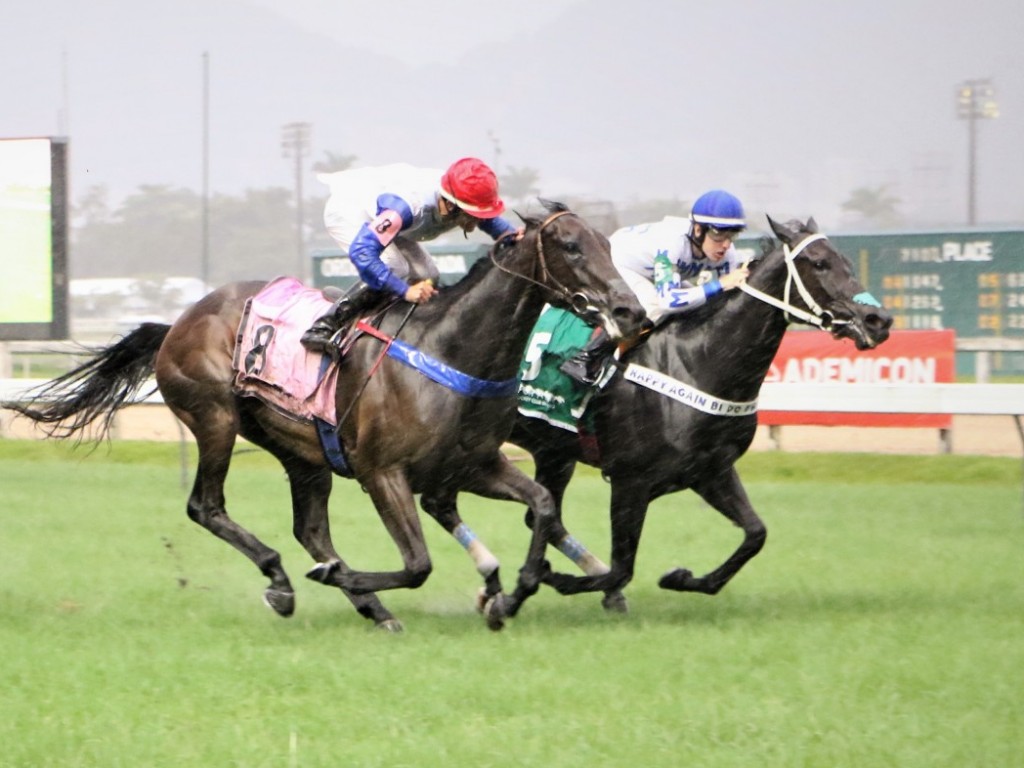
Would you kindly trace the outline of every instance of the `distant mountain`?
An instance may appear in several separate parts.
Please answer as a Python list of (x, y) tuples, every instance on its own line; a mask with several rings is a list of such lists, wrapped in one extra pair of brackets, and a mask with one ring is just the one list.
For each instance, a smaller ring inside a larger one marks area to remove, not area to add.
[(537, 168), (544, 193), (581, 195), (623, 201), (652, 198), (688, 200), (709, 186), (731, 186), (758, 211), (816, 217), (826, 225), (840, 221), (840, 205), (854, 188), (886, 186), (915, 221), (954, 222), (963, 218), (967, 159), (966, 124), (955, 117), (955, 86), (969, 77), (993, 77), (1003, 116), (978, 127), (979, 212), (986, 220), (1023, 220), (1024, 50), (1017, 41), (1024, 10), (1004, 0), (867, 0), (851, 5), (798, 0), (673, 3), (662, 0), (589, 0), (560, 15), (538, 16), (534, 32), (471, 51), (455, 65), (415, 67), (383, 54), (365, 53), (335, 38), (359, 33), (357, 29), (310, 34), (245, 0), (179, 0), (167, 4), (134, 0), (35, 0), (0, 29), (0, 136), (47, 135), (70, 129), (73, 198), (92, 185), (105, 185), (116, 199), (145, 183), (201, 188), (204, 82), (209, 82), (209, 178), (213, 190), (234, 194), (246, 188), (293, 185), (292, 163), (281, 156), (281, 126), (298, 120), (312, 124), (312, 161), (327, 151), (357, 155), (362, 165), (402, 159), (437, 166), (464, 154), (477, 154), (500, 165)]

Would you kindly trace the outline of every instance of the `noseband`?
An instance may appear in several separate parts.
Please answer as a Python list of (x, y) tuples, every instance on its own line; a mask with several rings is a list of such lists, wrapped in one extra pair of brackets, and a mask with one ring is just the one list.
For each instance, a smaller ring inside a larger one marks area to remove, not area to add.
[[(818, 233), (810, 235), (799, 243), (793, 250), (783, 242), (784, 256), (788, 272), (782, 300), (778, 299), (755, 288), (744, 282), (738, 286), (741, 290), (759, 300), (782, 310), (788, 322), (792, 316), (824, 330), (829, 330), (835, 325), (849, 324), (849, 320), (835, 318), (832, 313), (824, 309), (815, 301), (799, 276), (794, 261), (807, 247), (814, 242), (827, 239), (826, 235)], [(802, 298), (809, 308), (809, 312), (794, 306), (790, 303), (791, 290), (794, 285)]]
[(579, 313), (590, 311), (597, 311), (586, 295), (581, 292), (573, 293), (553, 276), (547, 268), (542, 236), (543, 230), (551, 223), (562, 216), (572, 213), (568, 211), (559, 211), (550, 215), (539, 225), (536, 238), (537, 254), (537, 264), (540, 274), (540, 279), (512, 271), (498, 262), (495, 257), (496, 249), (492, 248), (490, 252), (490, 258), (495, 267), (505, 273), (555, 292)]

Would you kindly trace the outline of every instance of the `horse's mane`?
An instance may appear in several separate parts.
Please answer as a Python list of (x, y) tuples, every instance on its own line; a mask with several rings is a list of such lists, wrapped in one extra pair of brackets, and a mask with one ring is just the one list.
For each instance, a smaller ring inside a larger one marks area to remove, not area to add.
[[(436, 299), (422, 306), (418, 312), (421, 317), (428, 313), (428, 308), (439, 306), (445, 309), (469, 291), (495, 268), (495, 261), (501, 262), (503, 255), (523, 242), (512, 237), (504, 237), (494, 243), (488, 250), (486, 254), (471, 264), (467, 272), (452, 285), (440, 286), (439, 293)], [(537, 198), (546, 212), (542, 215), (529, 215), (516, 212), (528, 231), (540, 227), (551, 214), (570, 211), (569, 207), (560, 202)]]

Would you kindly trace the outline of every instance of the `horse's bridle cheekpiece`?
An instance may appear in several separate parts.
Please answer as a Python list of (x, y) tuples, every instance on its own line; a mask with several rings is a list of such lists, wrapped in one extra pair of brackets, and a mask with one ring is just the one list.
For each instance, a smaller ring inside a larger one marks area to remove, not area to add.
[[(828, 311), (822, 308), (813, 298), (798, 274), (794, 261), (811, 243), (828, 239), (824, 233), (816, 233), (808, 236), (792, 249), (784, 242), (783, 246), (788, 275), (782, 301), (743, 282), (738, 287), (752, 297), (782, 310), (788, 322), (791, 316), (827, 331), (835, 325), (845, 325), (851, 321), (836, 318)], [(791, 288), (793, 284), (811, 311), (805, 311), (790, 304)]]
[(599, 311), (582, 292), (572, 293), (550, 273), (547, 267), (543, 246), (542, 235), (543, 230), (551, 223), (557, 219), (573, 212), (565, 210), (556, 212), (547, 217), (539, 226), (537, 232), (537, 261), (540, 273), (540, 279), (512, 271), (498, 262), (495, 257), (496, 249), (491, 249), (490, 258), (495, 267), (509, 275), (525, 280), (543, 288), (553, 290), (561, 296), (573, 309), (578, 314), (582, 314)]

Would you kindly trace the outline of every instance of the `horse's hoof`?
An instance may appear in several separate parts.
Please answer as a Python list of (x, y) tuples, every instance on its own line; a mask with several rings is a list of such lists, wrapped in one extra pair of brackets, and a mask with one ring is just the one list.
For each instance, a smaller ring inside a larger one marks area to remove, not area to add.
[(695, 591), (697, 581), (694, 577), (691, 570), (683, 568), (678, 568), (664, 574), (658, 582), (658, 586), (663, 589), (678, 591)]
[(628, 602), (622, 591), (615, 591), (604, 596), (601, 603), (606, 612), (624, 615), (628, 614), (629, 610)]
[(490, 596), (488, 594), (485, 587), (480, 587), (477, 592), (475, 600), (475, 609), (480, 615), (485, 613)]
[(392, 618), (377, 623), (375, 625), (375, 629), (381, 632), (392, 634), (399, 634), (404, 632), (404, 627), (400, 621), (394, 618)]
[(263, 594), (263, 602), (280, 616), (285, 617), (289, 617), (294, 613), (295, 603), (295, 599), (294, 592), (281, 590), (272, 588), (267, 588)]
[(507, 615), (506, 596), (503, 594), (497, 594), (486, 601), (483, 612), (485, 617), (488, 628), (493, 631), (499, 631), (504, 628)]
[(323, 563), (317, 563), (311, 570), (306, 573), (306, 578), (324, 584), (329, 584), (331, 576), (340, 566), (339, 561), (331, 561)]

